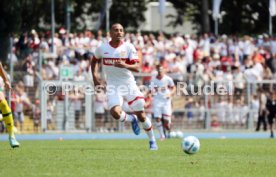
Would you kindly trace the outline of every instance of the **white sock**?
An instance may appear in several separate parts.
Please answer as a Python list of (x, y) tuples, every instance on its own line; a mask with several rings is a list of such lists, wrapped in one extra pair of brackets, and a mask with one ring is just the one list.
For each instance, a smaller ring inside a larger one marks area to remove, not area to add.
[(150, 141), (155, 141), (155, 139), (154, 135), (151, 120), (150, 122), (149, 118), (145, 118), (147, 119), (143, 122), (141, 122), (144, 129), (146, 133), (147, 134)]
[(163, 127), (162, 122), (156, 122), (156, 127), (157, 127), (160, 134), (160, 138), (163, 137), (165, 137)]
[(131, 115), (127, 114), (123, 111), (121, 111), (120, 119), (118, 119), (122, 122), (126, 122), (124, 121), (128, 122), (132, 122), (133, 120), (133, 116), (134, 116), (136, 115)]

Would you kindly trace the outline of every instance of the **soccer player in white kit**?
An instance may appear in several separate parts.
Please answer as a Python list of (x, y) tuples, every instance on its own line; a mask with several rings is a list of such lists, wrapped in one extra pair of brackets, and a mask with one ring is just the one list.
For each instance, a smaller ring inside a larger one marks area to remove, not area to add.
[[(106, 85), (108, 104), (112, 117), (122, 122), (128, 121), (131, 122), (133, 131), (137, 136), (140, 132), (140, 130), (137, 119), (138, 118), (147, 134), (149, 139), (150, 150), (157, 150), (158, 148), (154, 135), (151, 121), (146, 116), (144, 109), (144, 103), (145, 105), (144, 97), (137, 86), (132, 72), (139, 72), (139, 61), (136, 49), (132, 44), (123, 41), (124, 35), (124, 29), (122, 25), (118, 23), (112, 25), (110, 32), (111, 41), (107, 43), (104, 43), (96, 49), (95, 53), (92, 60), (91, 65), (92, 74), (95, 88), (100, 87), (101, 83), (102, 84), (98, 77), (97, 66), (100, 59), (102, 60), (102, 66), (104, 74), (106, 78)], [(134, 114), (126, 114), (122, 109), (122, 105), (124, 100), (128, 102), (129, 107), (133, 110)]]
[[(160, 139), (161, 141), (165, 139), (165, 136), (163, 126), (168, 132), (169, 135), (170, 131), (171, 118), (172, 110), (172, 103), (171, 98), (175, 92), (176, 90), (175, 85), (171, 77), (167, 76), (164, 69), (161, 65), (157, 65), (156, 67), (157, 71), (157, 75), (153, 78), (151, 83), (151, 87), (155, 87), (153, 89), (153, 111), (154, 119), (156, 119), (156, 125), (160, 134)], [(163, 117), (163, 125), (161, 120)]]

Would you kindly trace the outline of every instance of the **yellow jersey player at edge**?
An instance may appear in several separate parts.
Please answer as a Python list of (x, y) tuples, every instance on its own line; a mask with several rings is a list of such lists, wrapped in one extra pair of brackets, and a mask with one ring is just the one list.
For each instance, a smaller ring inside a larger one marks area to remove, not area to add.
[[(20, 145), (16, 139), (14, 133), (14, 122), (12, 113), (11, 109), (8, 104), (3, 91), (1, 87), (0, 89), (0, 110), (2, 113), (3, 119), (6, 126), (7, 131), (9, 135), (9, 142), (11, 147), (14, 148), (19, 147)], [(5, 88), (11, 90), (11, 85), (9, 81), (3, 68), (2, 63), (0, 63), (0, 76), (2, 77), (4, 84)]]

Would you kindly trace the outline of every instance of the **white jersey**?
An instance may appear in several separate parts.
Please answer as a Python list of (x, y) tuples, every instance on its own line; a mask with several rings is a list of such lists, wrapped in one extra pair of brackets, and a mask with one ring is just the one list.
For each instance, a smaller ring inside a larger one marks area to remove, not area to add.
[(110, 42), (108, 43), (104, 43), (99, 47), (96, 50), (93, 59), (102, 59), (103, 72), (104, 72), (106, 79), (107, 84), (110, 85), (129, 85), (136, 84), (136, 82), (133, 75), (131, 71), (125, 68), (122, 68), (114, 67), (114, 63), (119, 60), (123, 60), (128, 64), (134, 64), (135, 62), (139, 62), (138, 56), (135, 47), (131, 44), (127, 42), (122, 41), (120, 45), (116, 48), (112, 46), (111, 46)]
[(175, 86), (173, 81), (172, 78), (166, 75), (165, 75), (160, 79), (159, 79), (156, 77), (155, 76), (152, 80), (152, 83), (154, 87), (155, 91), (153, 95), (154, 101), (169, 101), (172, 99), (168, 99), (167, 96), (171, 91), (170, 92), (170, 88), (174, 87)]

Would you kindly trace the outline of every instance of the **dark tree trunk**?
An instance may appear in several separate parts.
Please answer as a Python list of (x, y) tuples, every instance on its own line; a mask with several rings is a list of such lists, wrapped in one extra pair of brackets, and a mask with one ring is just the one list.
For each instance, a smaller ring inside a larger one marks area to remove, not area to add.
[(201, 30), (202, 33), (209, 33), (210, 31), (210, 24), (208, 11), (209, 9), (209, 4), (208, 0), (202, 0), (201, 16), (202, 21)]

